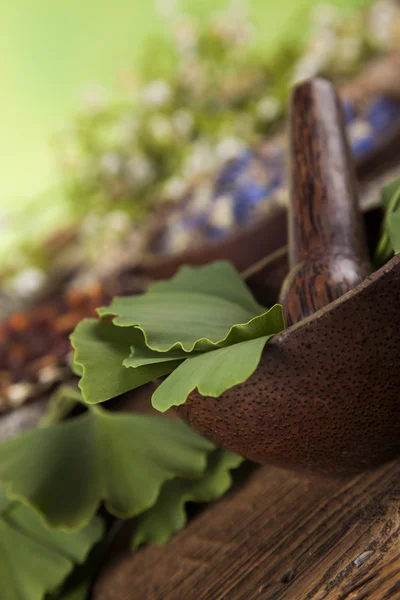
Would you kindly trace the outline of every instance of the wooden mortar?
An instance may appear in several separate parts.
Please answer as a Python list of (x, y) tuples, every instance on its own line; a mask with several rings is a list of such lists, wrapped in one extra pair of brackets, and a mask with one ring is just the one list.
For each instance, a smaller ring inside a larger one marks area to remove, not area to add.
[(374, 467), (400, 454), (400, 371), (397, 367), (400, 356), (400, 256), (396, 256), (382, 268), (364, 279), (368, 269), (367, 254), (359, 215), (342, 120), (332, 86), (325, 81), (315, 80), (300, 85), (294, 90), (292, 114), (292, 210), (289, 222), (292, 263), (301, 262), (288, 277), (282, 294), (288, 319), (296, 323), (267, 343), (256, 372), (244, 383), (233, 387), (217, 398), (203, 397), (196, 390), (177, 411), (191, 426), (220, 445), (258, 462), (274, 464), (289, 468), (338, 475), (351, 473)]

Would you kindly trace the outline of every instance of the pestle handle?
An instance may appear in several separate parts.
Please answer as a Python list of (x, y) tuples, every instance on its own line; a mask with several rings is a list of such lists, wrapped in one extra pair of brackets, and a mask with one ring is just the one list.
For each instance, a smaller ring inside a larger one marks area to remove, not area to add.
[(292, 95), (290, 123), (291, 129), (291, 192), (288, 216), (290, 253), (289, 258), (291, 270), (283, 286), (281, 296), (288, 325), (295, 323), (331, 302), (360, 283), (370, 272), (367, 247), (362, 217), (358, 204), (357, 187), (353, 162), (346, 136), (344, 119), (340, 101), (330, 81), (317, 78), (297, 85)]

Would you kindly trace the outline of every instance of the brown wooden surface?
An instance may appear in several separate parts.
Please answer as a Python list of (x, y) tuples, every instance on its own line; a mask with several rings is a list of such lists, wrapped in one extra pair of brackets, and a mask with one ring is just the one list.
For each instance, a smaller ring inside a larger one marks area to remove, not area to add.
[(163, 548), (147, 547), (123, 558), (99, 578), (94, 590), (94, 600), (254, 600), (392, 600), (400, 598), (400, 462), (394, 462), (376, 471), (343, 481), (306, 477), (272, 467), (260, 467), (237, 489), (218, 502), (208, 507)]

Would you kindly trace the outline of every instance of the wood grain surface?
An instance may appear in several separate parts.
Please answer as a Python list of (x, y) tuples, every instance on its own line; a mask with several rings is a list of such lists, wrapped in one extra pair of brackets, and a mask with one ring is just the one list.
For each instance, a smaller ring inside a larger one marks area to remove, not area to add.
[(359, 206), (355, 170), (347, 138), (342, 106), (332, 83), (323, 79), (315, 78), (297, 85), (291, 94), (290, 135), (291, 185), (289, 212), (289, 263), (291, 270), (283, 285), (281, 297), (287, 325), (291, 325), (310, 315), (353, 288), (367, 277), (371, 270), (362, 215)]
[(208, 507), (163, 548), (147, 547), (121, 559), (98, 579), (93, 596), (94, 600), (254, 600), (394, 600), (400, 598), (400, 462), (394, 462), (372, 472), (346, 480), (318, 479), (271, 467), (260, 467), (237, 489), (218, 502)]

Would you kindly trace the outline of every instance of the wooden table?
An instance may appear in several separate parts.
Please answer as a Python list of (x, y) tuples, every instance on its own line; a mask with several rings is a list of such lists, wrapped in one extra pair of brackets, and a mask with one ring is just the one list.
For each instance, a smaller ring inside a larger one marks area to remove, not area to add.
[(163, 547), (146, 547), (121, 559), (106, 570), (98, 580), (94, 590), (94, 600), (254, 600), (389, 600), (400, 599), (400, 461), (386, 465), (376, 471), (345, 480), (318, 479), (271, 467), (259, 467), (223, 499), (205, 508), (186, 528)]

